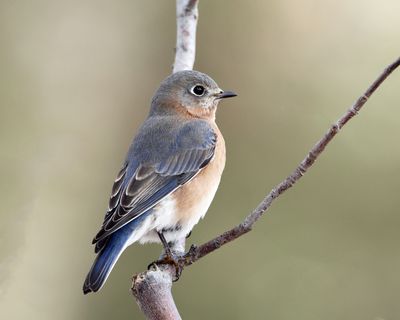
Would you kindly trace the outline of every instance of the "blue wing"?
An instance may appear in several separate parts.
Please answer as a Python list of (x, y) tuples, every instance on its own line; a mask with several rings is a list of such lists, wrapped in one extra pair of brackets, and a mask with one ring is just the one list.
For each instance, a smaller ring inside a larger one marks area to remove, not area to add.
[(179, 119), (172, 117), (168, 120), (151, 117), (144, 124), (131, 147), (124, 165), (118, 174), (113, 186), (109, 203), (109, 207), (102, 226), (92, 242), (96, 244), (95, 252), (100, 251), (105, 245), (110, 235), (128, 223), (136, 219), (153, 207), (164, 198), (194, 177), (203, 168), (209, 163), (213, 156), (216, 143), (216, 135), (211, 126), (205, 120), (196, 120), (179, 123)]

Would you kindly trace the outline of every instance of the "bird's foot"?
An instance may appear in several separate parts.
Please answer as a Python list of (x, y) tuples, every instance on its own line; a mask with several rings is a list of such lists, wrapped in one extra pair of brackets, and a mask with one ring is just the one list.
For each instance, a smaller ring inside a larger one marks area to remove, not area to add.
[(182, 262), (182, 255), (177, 254), (173, 252), (170, 250), (166, 250), (166, 252), (162, 255), (161, 255), (159, 259), (153, 262), (148, 265), (148, 270), (157, 269), (159, 265), (173, 265), (175, 268), (175, 276), (172, 281), (174, 282), (178, 281), (182, 273), (184, 266)]

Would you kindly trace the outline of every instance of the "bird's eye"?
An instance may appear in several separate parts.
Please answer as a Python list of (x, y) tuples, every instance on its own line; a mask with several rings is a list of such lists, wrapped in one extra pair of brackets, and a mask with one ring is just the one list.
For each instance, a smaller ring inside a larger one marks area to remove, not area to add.
[(203, 96), (205, 94), (206, 90), (204, 87), (205, 86), (199, 85), (194, 85), (196, 86), (192, 87), (191, 92), (192, 93), (197, 96)]

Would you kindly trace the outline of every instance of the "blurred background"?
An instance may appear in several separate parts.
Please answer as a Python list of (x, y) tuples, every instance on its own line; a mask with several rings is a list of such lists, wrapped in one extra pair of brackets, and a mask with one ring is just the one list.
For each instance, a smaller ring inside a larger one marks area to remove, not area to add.
[[(158, 245), (132, 246), (122, 255), (101, 293), (84, 296), (80, 289), (95, 256), (90, 242), (102, 222), (113, 180), (121, 165), (132, 137), (147, 114), (150, 100), (160, 81), (170, 73), (174, 56), (175, 32), (175, 2), (132, 0), (100, 1), (0, 0), (0, 141), (1, 145), (0, 314), (1, 319), (143, 319), (129, 291), (132, 275), (142, 270), (161, 253)], [(173, 289), (177, 304), (184, 319), (348, 319), (379, 320), (400, 318), (400, 232), (400, 148), (400, 70), (392, 75), (371, 99), (359, 116), (346, 127), (302, 180), (276, 202), (251, 233), (188, 268)], [(211, 75), (221, 87), (239, 92), (239, 97), (220, 104), (218, 122), (227, 142), (227, 164), (219, 190), (205, 220), (196, 227), (188, 243), (199, 244), (240, 222), (272, 188), (294, 168), (311, 147), (390, 62), (400, 54), (400, 2), (396, 0), (373, 1), (351, 0), (304, 0), (232, 1), (200, 1), (196, 68)]]

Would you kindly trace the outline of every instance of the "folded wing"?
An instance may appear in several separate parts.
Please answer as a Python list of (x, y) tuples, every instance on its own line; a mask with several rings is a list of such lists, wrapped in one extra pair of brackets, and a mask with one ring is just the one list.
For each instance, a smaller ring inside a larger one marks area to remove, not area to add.
[(151, 140), (157, 138), (157, 134), (153, 134), (164, 124), (145, 124), (140, 133), (135, 139), (128, 156), (127, 160), (118, 174), (113, 186), (107, 212), (102, 226), (92, 242), (96, 245), (95, 252), (101, 251), (111, 234), (126, 224), (132, 221), (153, 207), (172, 192), (192, 179), (210, 162), (214, 154), (216, 142), (216, 136), (210, 125), (202, 120), (194, 120), (178, 126), (172, 130), (167, 130), (162, 137), (163, 143)]

